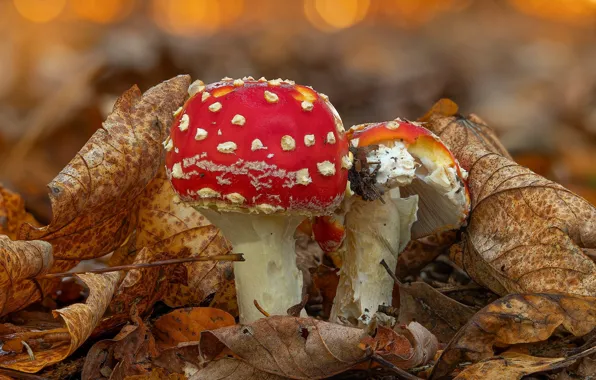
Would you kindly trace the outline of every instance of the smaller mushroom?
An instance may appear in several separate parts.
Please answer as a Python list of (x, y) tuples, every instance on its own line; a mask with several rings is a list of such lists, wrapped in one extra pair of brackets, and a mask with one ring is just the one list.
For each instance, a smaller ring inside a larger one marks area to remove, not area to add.
[[(383, 260), (391, 267), (395, 267), (398, 254), (411, 239), (459, 228), (466, 220), (470, 206), (470, 198), (464, 181), (466, 174), (446, 146), (432, 133), (417, 123), (397, 119), (388, 122), (364, 124), (352, 127), (348, 133), (354, 156), (354, 163), (349, 176), (352, 189), (357, 195), (344, 201), (346, 238), (340, 251), (344, 253), (339, 283), (331, 315), (331, 320), (352, 324), (367, 324), (379, 305), (390, 305), (394, 282), (379, 263)], [(332, 245), (325, 236), (335, 236), (332, 231), (339, 228), (319, 218), (319, 232), (314, 235), (322, 247)]]

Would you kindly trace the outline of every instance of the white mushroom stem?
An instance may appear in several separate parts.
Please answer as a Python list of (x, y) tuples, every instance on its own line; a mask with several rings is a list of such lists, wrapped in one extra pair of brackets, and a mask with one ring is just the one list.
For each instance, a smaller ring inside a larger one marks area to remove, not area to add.
[(402, 250), (410, 239), (410, 228), (416, 220), (418, 197), (400, 198), (399, 189), (394, 189), (383, 195), (383, 204), (380, 199), (371, 202), (363, 200), (359, 197), (353, 197), (349, 200), (350, 204), (345, 218), (346, 236), (339, 282), (331, 313), (330, 320), (353, 325), (366, 325), (377, 310), (379, 305), (391, 305), (393, 285), (393, 280), (379, 263), (384, 259), (391, 269), (396, 266), (398, 253)]
[(404, 144), (396, 141), (386, 145), (382, 144), (367, 154), (367, 161), (371, 163), (368, 169), (370, 174), (376, 173), (376, 183), (392, 189), (387, 191), (382, 198), (374, 201), (365, 201), (356, 195), (346, 201), (346, 215), (345, 219), (346, 237), (339, 283), (331, 314), (331, 321), (359, 325), (368, 324), (372, 315), (377, 311), (379, 305), (391, 305), (393, 281), (380, 263), (383, 258), (390, 268), (396, 266), (398, 254), (410, 240), (410, 228), (416, 220), (418, 197), (414, 196), (405, 199), (401, 199), (398, 187), (410, 184), (416, 175), (416, 163)]
[(234, 263), (234, 269), (237, 298), (241, 323), (249, 323), (265, 316), (254, 305), (255, 299), (263, 309), (271, 315), (287, 315), (287, 309), (301, 302), (303, 278), (301, 273), (296, 264), (295, 245), (294, 233), (304, 217), (298, 216), (251, 214), (246, 214), (231, 212), (219, 212), (208, 209), (199, 210), (215, 225), (221, 229), (225, 237), (232, 243), (234, 252), (243, 253), (246, 261)]

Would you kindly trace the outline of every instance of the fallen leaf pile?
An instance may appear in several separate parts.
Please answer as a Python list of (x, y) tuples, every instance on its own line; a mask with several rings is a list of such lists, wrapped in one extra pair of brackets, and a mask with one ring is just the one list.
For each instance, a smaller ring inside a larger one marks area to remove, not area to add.
[[(365, 329), (327, 322), (337, 285), (340, 258), (312, 250), (311, 230), (302, 231), (297, 246), (306, 286), (304, 303), (310, 316), (301, 316), (291, 308), (286, 315), (272, 315), (248, 324), (238, 324), (232, 263), (211, 258), (230, 253), (232, 248), (220, 231), (195, 209), (179, 201), (168, 182), (163, 165), (163, 144), (175, 111), (184, 103), (191, 78), (179, 75), (141, 94), (136, 86), (124, 93), (101, 128), (49, 185), (53, 216), (49, 225), (41, 227), (27, 211), (20, 196), (0, 186), (0, 344), (0, 378), (36, 372), (43, 378), (65, 378), (58, 365), (72, 361), (71, 375), (87, 379), (250, 379), (259, 380), (347, 378), (362, 371), (369, 378), (404, 379), (518, 379), (537, 372), (574, 377), (595, 370), (596, 269), (592, 254), (596, 248), (596, 209), (581, 197), (515, 163), (489, 127), (476, 116), (462, 117), (454, 103), (442, 99), (420, 120), (449, 146), (467, 173), (473, 208), (466, 228), (411, 242), (399, 258), (393, 304), (380, 306)], [(56, 278), (76, 266), (89, 272), (70, 276), (67, 282)], [(97, 260), (112, 269), (100, 272)], [(184, 261), (169, 265), (158, 262), (174, 259)], [(414, 280), (404, 284), (397, 278)]]

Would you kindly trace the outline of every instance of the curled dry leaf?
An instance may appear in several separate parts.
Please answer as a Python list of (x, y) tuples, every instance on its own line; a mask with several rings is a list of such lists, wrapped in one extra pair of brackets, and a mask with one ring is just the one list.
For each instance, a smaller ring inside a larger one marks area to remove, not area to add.
[[(226, 348), (233, 352), (234, 356), (261, 372), (278, 376), (300, 379), (321, 379), (344, 371), (367, 358), (367, 352), (358, 346), (364, 331), (359, 329), (330, 323), (308, 318), (300, 318), (285, 316), (272, 316), (272, 317), (260, 319), (250, 324), (241, 324), (204, 332), (201, 337), (200, 349), (202, 357), (208, 360), (213, 360)], [(210, 372), (211, 378), (242, 379), (248, 369), (237, 363), (240, 369), (231, 368), (230, 362), (215, 361), (207, 366), (205, 371), (212, 371), (211, 365), (218, 366), (218, 371)], [(236, 374), (229, 375), (230, 371)]]
[(120, 332), (112, 339), (108, 339), (97, 342), (89, 350), (87, 354), (81, 376), (82, 380), (91, 380), (112, 378), (117, 379), (123, 379), (127, 376), (145, 374), (151, 369), (151, 360), (158, 355), (158, 353), (154, 338), (148, 328), (138, 316), (134, 315), (132, 318), (135, 324), (124, 326)]
[(39, 226), (39, 224), (32, 215), (26, 212), (24, 202), (21, 196), (5, 188), (0, 183), (0, 234), (6, 235), (15, 241), (21, 226), (25, 223), (35, 226)]
[(468, 272), (474, 280), (501, 295), (512, 293), (561, 292), (583, 295), (596, 296), (596, 264), (583, 251), (596, 248), (596, 208), (585, 200), (562, 186), (546, 179), (519, 165), (510, 159), (488, 127), (476, 116), (465, 118), (459, 115), (447, 117), (436, 115), (430, 118), (429, 128), (439, 135), (457, 157), (462, 166), (469, 171), (468, 184), (472, 200), (472, 210), (468, 226), (463, 236), (463, 248), (460, 254), (453, 255), (453, 259)]
[[(120, 278), (120, 273), (107, 273), (105, 274), (83, 274), (78, 276), (89, 288), (89, 295), (85, 303), (77, 303), (64, 308), (53, 311), (53, 315), (60, 318), (62, 327), (48, 329), (40, 331), (36, 329), (29, 331), (23, 328), (6, 324), (2, 326), (2, 333), (0, 339), (3, 343), (2, 350), (8, 354), (0, 356), (0, 367), (31, 373), (36, 372), (47, 366), (61, 361), (74, 352), (89, 337), (107, 308)], [(29, 349), (33, 355), (28, 354)]]
[(580, 358), (595, 350), (590, 348), (590, 350), (567, 358), (547, 358), (531, 356), (519, 353), (511, 352), (506, 352), (492, 358), (481, 361), (470, 366), (465, 369), (454, 378), (457, 380), (472, 380), (503, 379), (518, 380), (524, 376), (538, 372), (548, 371), (568, 366)]
[(412, 322), (405, 327), (398, 325), (393, 329), (382, 326), (378, 326), (374, 337), (367, 336), (360, 341), (372, 349), (375, 354), (380, 356), (394, 365), (400, 368), (407, 369), (426, 364), (432, 360), (438, 349), (438, 342), (436, 337), (422, 325), (416, 322)]
[(436, 337), (422, 325), (416, 322), (410, 322), (405, 328), (402, 326), (397, 326), (395, 329), (409, 340), (413, 348), (411, 356), (409, 356), (405, 362), (401, 362), (399, 367), (407, 369), (426, 364), (432, 360), (437, 352), (439, 343)]
[(20, 309), (34, 302), (39, 301), (42, 297), (40, 286), (35, 279), (36, 276), (47, 273), (53, 265), (52, 248), (49, 243), (42, 241), (12, 241), (8, 237), (0, 235), (0, 317), (9, 313)]
[[(194, 365), (184, 361), (184, 355), (185, 348), (189, 342), (198, 342), (201, 332), (208, 328), (217, 328), (234, 324), (234, 318), (223, 311), (211, 308), (188, 308), (175, 310), (159, 318), (150, 330), (137, 315), (133, 315), (134, 325), (126, 325), (115, 338), (103, 340), (95, 344), (90, 350), (86, 359), (82, 375), (83, 380), (108, 378), (115, 379), (123, 379), (129, 376), (145, 376), (149, 378), (157, 373), (165, 374), (164, 370), (173, 378), (178, 378), (176, 374), (185, 372)], [(196, 344), (190, 348), (196, 350), (194, 357), (198, 357), (198, 350)], [(193, 363), (194, 359), (187, 358)]]
[(447, 375), (461, 362), (474, 362), (493, 357), (493, 346), (504, 347), (520, 343), (528, 343), (546, 340), (560, 325), (575, 336), (582, 336), (593, 330), (596, 325), (596, 298), (581, 296), (554, 294), (513, 294), (504, 297), (488, 305), (473, 316), (466, 325), (458, 332), (445, 349), (434, 368), (431, 378), (437, 379)]
[(184, 102), (190, 80), (189, 76), (178, 76), (152, 88), (142, 95), (136, 86), (127, 91), (118, 99), (110, 116), (72, 160), (48, 186), (52, 205), (53, 218), (49, 225), (41, 228), (24, 225), (19, 235), (23, 240), (42, 239), (53, 244), (55, 258), (77, 260), (102, 256), (112, 251), (125, 241), (135, 226), (135, 200), (143, 191), (162, 165), (163, 141), (168, 134), (168, 129), (173, 119), (173, 112)]

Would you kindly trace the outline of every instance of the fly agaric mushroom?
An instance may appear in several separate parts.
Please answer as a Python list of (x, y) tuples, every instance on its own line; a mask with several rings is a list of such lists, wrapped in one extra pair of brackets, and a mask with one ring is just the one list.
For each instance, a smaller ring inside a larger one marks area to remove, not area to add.
[(177, 116), (171, 129), (170, 142), (166, 143), (166, 169), (172, 184), (180, 199), (198, 208), (213, 223), (220, 228), (233, 245), (235, 251), (244, 253), (246, 260), (242, 265), (234, 265), (237, 294), (241, 322), (247, 323), (263, 317), (253, 304), (254, 300), (269, 314), (285, 314), (288, 308), (300, 303), (302, 298), (302, 276), (296, 265), (294, 231), (304, 218), (332, 213), (341, 203), (347, 186), (349, 149), (342, 122), (337, 112), (325, 96), (308, 87), (297, 85), (290, 81), (245, 78), (232, 81), (227, 79), (205, 86), (200, 82), (189, 87), (191, 96)]
[[(447, 230), (459, 228), (466, 220), (470, 206), (469, 194), (464, 181), (467, 174), (444, 144), (432, 133), (417, 123), (397, 119), (389, 122), (364, 124), (352, 127), (348, 134), (355, 156), (354, 167), (350, 172), (350, 181), (352, 189), (357, 195), (346, 200), (345, 228), (347, 233), (342, 250), (344, 255), (337, 292), (331, 314), (331, 320), (366, 325), (380, 304), (390, 305), (394, 281), (379, 263), (384, 259), (390, 267), (395, 267), (398, 254), (410, 240)], [(322, 230), (326, 222), (322, 219), (314, 223)], [(337, 231), (337, 226), (327, 223), (328, 228)], [(333, 234), (319, 232), (319, 236), (328, 236)]]

